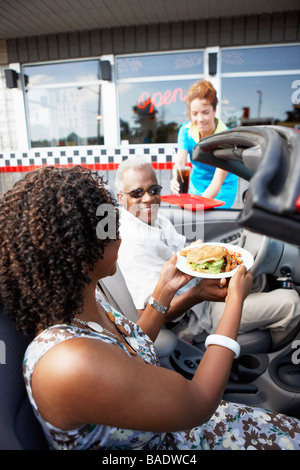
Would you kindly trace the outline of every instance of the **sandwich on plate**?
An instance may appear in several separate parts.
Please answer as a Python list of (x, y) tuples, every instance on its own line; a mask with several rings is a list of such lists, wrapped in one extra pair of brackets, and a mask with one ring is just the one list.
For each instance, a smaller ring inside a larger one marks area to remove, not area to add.
[(203, 244), (203, 245), (189, 249), (185, 249), (180, 252), (181, 256), (186, 256), (188, 267), (194, 271), (210, 274), (216, 274), (228, 272), (234, 269), (239, 265), (243, 263), (240, 253), (228, 250), (226, 247), (217, 245), (207, 245)]

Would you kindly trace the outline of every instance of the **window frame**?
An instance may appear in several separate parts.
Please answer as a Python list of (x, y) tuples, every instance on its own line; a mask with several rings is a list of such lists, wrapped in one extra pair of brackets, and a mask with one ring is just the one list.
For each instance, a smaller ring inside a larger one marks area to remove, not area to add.
[(26, 85), (25, 80), (24, 68), (37, 66), (63, 64), (74, 62), (89, 62), (95, 60), (103, 61), (107, 60), (111, 63), (112, 69), (112, 75), (114, 68), (114, 55), (104, 55), (99, 57), (93, 57), (74, 59), (49, 61), (45, 62), (24, 63), (21, 67), (22, 85), (24, 100), (24, 109), (26, 125), (26, 130), (29, 148), (39, 148), (37, 147), (32, 147), (31, 142), (32, 142), (29, 115), (29, 106), (27, 96), (27, 92), (30, 90), (47, 89), (59, 89), (76, 87), (81, 86), (101, 86), (101, 102), (103, 118), (103, 129), (104, 145), (107, 146), (109, 145), (114, 146), (118, 145), (118, 126), (112, 126), (112, 123), (117, 123), (116, 91), (115, 86), (114, 75), (111, 81), (101, 79), (99, 80), (93, 80), (69, 82), (60, 82), (43, 85)]
[[(146, 83), (153, 82), (157, 83), (164, 82), (175, 82), (181, 80), (190, 80), (197, 81), (205, 78), (206, 62), (206, 53), (204, 47), (199, 49), (186, 49), (182, 50), (162, 51), (164, 52), (158, 51), (146, 53), (123, 54), (119, 54), (115, 56), (115, 64), (117, 64), (117, 60), (129, 57), (160, 56), (165, 56), (166, 54), (170, 54), (174, 55), (178, 54), (201, 53), (203, 54), (203, 72), (200, 74), (194, 74), (162, 75), (155, 75), (148, 77), (117, 78), (117, 71), (115, 74), (116, 77), (115, 82), (117, 99), (118, 125), (120, 125), (120, 106), (118, 88), (118, 84), (124, 84), (128, 83), (132, 84), (137, 83)], [(121, 132), (119, 132), (119, 141), (122, 145)], [(153, 143), (152, 145), (160, 145), (157, 143)], [(134, 144), (137, 145), (143, 145), (141, 144)], [(127, 146), (127, 141), (125, 141), (125, 142)], [(176, 145), (176, 142), (173, 143)]]
[[(299, 43), (291, 43), (287, 44), (281, 43), (269, 45), (266, 44), (246, 46), (226, 47), (221, 47), (221, 53), (219, 62), (220, 80), (220, 96), (222, 96), (223, 88), (223, 78), (248, 78), (265, 77), (288, 76), (300, 74), (300, 59), (299, 62), (299, 69), (271, 70), (259, 70), (255, 71), (235, 72), (222, 72), (222, 52), (229, 50), (235, 50), (264, 49), (268, 49), (282, 47), (287, 48), (300, 45)], [(220, 115), (221, 117), (223, 114), (222, 103), (220, 99), (220, 106), (221, 110)], [(292, 98), (293, 91), (291, 87), (291, 96)]]
[[(90, 82), (82, 82), (85, 84), (99, 84), (101, 81), (101, 96), (103, 115), (103, 123), (104, 145), (114, 147), (120, 146), (121, 142), (120, 128), (119, 99), (117, 87), (119, 83), (129, 83), (157, 82), (187, 80), (187, 79), (194, 80), (207, 79), (211, 81), (216, 89), (219, 102), (217, 109), (217, 114), (220, 118), (222, 114), (222, 82), (223, 78), (255, 77), (260, 77), (282, 75), (286, 76), (291, 75), (300, 74), (300, 69), (280, 70), (262, 70), (246, 72), (222, 72), (222, 52), (228, 50), (239, 50), (263, 48), (270, 49), (268, 48), (299, 46), (299, 43), (294, 43), (259, 44), (244, 46), (209, 47), (196, 49), (184, 49), (168, 51), (159, 51), (129, 54), (113, 54), (72, 59), (47, 61), (18, 64), (20, 68), (23, 97), (22, 102), (22, 111), (20, 105), (21, 101), (18, 102), (18, 112), (24, 117), (19, 121), (23, 122), (24, 130), (22, 134), (27, 136), (28, 148), (31, 148), (31, 132), (29, 118), (28, 103), (26, 97), (26, 92), (28, 88), (25, 84), (23, 68), (29, 66), (39, 66), (43, 65), (76, 62), (81, 62), (95, 60), (109, 60), (112, 67), (112, 81), (99, 80)], [(162, 55), (184, 53), (188, 54), (194, 52), (203, 53), (203, 73), (199, 74), (164, 75), (148, 77), (124, 78), (118, 78), (116, 71), (116, 63), (118, 58)], [(217, 52), (217, 73), (214, 75), (209, 75), (208, 64), (208, 57), (210, 52)], [(52, 87), (60, 88), (70, 86), (73, 82), (66, 83), (58, 83)], [(77, 87), (79, 82), (75, 82)]]

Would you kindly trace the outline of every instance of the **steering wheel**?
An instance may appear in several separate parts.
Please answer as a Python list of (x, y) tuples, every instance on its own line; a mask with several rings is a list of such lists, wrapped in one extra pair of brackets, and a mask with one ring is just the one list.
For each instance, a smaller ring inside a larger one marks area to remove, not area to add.
[[(251, 269), (251, 271), (254, 277), (257, 277), (258, 275), (266, 273), (266, 269), (264, 266), (264, 262), (268, 254), (271, 241), (270, 237), (265, 235), (261, 235), (256, 233), (254, 234), (248, 230), (244, 229), (242, 234), (240, 246), (246, 249), (252, 253), (254, 257), (254, 263)], [(254, 248), (258, 246), (259, 243), (259, 247), (256, 253)], [(254, 243), (253, 238), (255, 238)]]

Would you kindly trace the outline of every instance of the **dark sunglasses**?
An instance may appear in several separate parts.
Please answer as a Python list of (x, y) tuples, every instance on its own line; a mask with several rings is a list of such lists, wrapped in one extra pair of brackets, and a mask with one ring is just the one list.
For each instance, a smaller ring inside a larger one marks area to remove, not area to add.
[(146, 191), (149, 195), (154, 196), (160, 194), (162, 187), (159, 185), (154, 185), (149, 188), (145, 190), (139, 188), (128, 192), (124, 192), (122, 191), (123, 194), (128, 194), (131, 198), (136, 199), (142, 198), (145, 195)]

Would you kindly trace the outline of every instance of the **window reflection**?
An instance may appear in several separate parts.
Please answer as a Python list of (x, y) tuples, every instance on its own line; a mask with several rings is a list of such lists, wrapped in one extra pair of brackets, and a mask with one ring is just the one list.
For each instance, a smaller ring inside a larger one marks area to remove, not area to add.
[(181, 124), (187, 120), (185, 100), (187, 91), (191, 84), (203, 78), (204, 62), (204, 51), (187, 51), (173, 53), (124, 56), (116, 58), (116, 66), (118, 83), (117, 88), (118, 94), (121, 140), (127, 141), (131, 144), (156, 143), (176, 143), (178, 131)]
[[(185, 99), (188, 88), (195, 82), (204, 78), (204, 51), (185, 51), (115, 57), (118, 108), (118, 117), (120, 125), (120, 140), (127, 141), (131, 144), (176, 143), (179, 126), (188, 120)], [(103, 117), (110, 116), (110, 110), (102, 110), (101, 93), (101, 68), (99, 59), (93, 59), (23, 66), (28, 131), (32, 147), (45, 147), (75, 145), (95, 145), (104, 144)], [(300, 45), (259, 47), (223, 49), (221, 53), (221, 118), (230, 127), (261, 124), (279, 124), (293, 127), (300, 126), (300, 83), (299, 79), (300, 61)], [(114, 121), (111, 125), (117, 127), (117, 123), (113, 114)]]
[(52, 84), (64, 83), (97, 81), (101, 78), (99, 64), (100, 66), (100, 60), (89, 60), (87, 61), (71, 61), (59, 63), (48, 64), (29, 66), (24, 66), (23, 71), (26, 77), (26, 84), (30, 86), (46, 86)]
[(221, 54), (222, 59), (222, 73), (248, 72), (259, 71), (297, 70), (300, 66), (300, 45), (293, 45), (288, 47), (282, 46), (263, 47), (227, 49), (223, 50)]
[(29, 133), (32, 147), (95, 145), (104, 143), (103, 130), (101, 96), (101, 72), (99, 59), (89, 61), (80, 61), (31, 66), (27, 66), (23, 68), (26, 90), (27, 110)]
[(195, 80), (177, 80), (179, 81), (168, 80), (170, 81), (134, 83), (119, 83), (118, 88), (121, 138), (130, 142), (128, 143), (176, 143), (178, 131), (181, 124), (188, 120), (185, 102), (187, 90)]
[(116, 63), (118, 79), (125, 79), (137, 77), (155, 77), (198, 74), (203, 74), (203, 60), (204, 56), (203, 51), (195, 51), (193, 52), (167, 53), (165, 54), (153, 54), (133, 56), (118, 57)]
[(300, 75), (276, 75), (274, 76), (242, 77), (230, 78), (222, 78), (222, 120), (230, 127), (234, 127), (242, 125), (265, 125), (274, 124), (292, 127), (300, 125), (300, 106), (298, 100), (292, 99), (295, 94), (295, 87)]
[(102, 125), (101, 94), (101, 86), (80, 86), (78, 87), (71, 87), (42, 90), (30, 90), (28, 93), (28, 111), (30, 126), (31, 147), (60, 146), (95, 145), (104, 143)]

